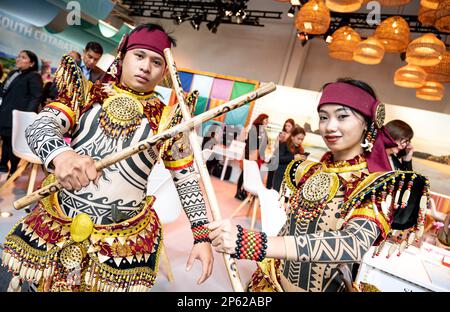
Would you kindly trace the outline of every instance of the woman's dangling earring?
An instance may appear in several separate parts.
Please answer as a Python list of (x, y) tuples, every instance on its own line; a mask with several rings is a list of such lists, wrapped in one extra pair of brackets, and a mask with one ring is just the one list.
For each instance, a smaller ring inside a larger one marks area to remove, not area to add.
[(361, 146), (365, 151), (370, 153), (372, 151), (373, 145), (374, 144), (377, 132), (374, 122), (373, 121), (366, 132), (366, 136), (363, 143), (361, 143)]

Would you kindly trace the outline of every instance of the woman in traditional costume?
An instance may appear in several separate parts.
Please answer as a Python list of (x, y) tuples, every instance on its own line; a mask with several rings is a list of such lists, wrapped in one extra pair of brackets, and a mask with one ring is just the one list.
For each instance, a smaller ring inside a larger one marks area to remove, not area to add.
[(290, 197), (287, 221), (276, 237), (269, 237), (264, 233), (245, 229), (231, 224), (230, 220), (215, 221), (208, 225), (213, 245), (217, 251), (227, 253), (238, 259), (250, 259), (258, 261), (258, 267), (248, 286), (248, 291), (309, 291), (313, 292), (344, 291), (347, 283), (343, 272), (351, 272), (354, 264), (361, 262), (364, 255), (375, 244), (377, 253), (389, 237), (392, 244), (389, 255), (396, 251), (400, 252), (415, 240), (420, 238), (423, 232), (423, 223), (429, 199), (429, 184), (426, 178), (413, 171), (392, 171), (385, 149), (396, 145), (383, 127), (384, 119), (384, 105), (377, 100), (373, 90), (366, 84), (357, 80), (344, 79), (324, 86), (318, 107), (320, 120), (319, 131), (330, 151), (326, 153), (319, 162), (304, 160), (295, 160), (287, 167), (282, 189), (284, 194)]

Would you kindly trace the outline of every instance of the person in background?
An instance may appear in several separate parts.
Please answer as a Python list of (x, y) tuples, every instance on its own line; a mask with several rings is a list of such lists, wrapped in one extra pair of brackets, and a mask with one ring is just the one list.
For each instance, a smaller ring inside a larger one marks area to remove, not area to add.
[[(219, 143), (218, 134), (217, 136), (216, 131), (210, 131), (208, 136), (204, 137), (204, 138), (202, 142), (202, 150), (207, 149), (208, 149), (212, 150), (215, 145)], [(209, 173), (211, 174), (214, 169), (218, 166), (219, 162), (219, 160), (215, 157), (213, 152), (207, 161), (206, 159), (206, 166), (208, 170)]]
[[(244, 157), (248, 160), (256, 160), (258, 164), (260, 168), (265, 159), (265, 150), (267, 146), (268, 136), (265, 128), (268, 124), (269, 116), (265, 114), (260, 114), (254, 121), (248, 133), (245, 143)], [(238, 180), (235, 198), (243, 201), (246, 197), (246, 191), (242, 188), (243, 182), (243, 170)]]
[[(295, 121), (291, 118), (286, 120), (281, 131), (278, 136), (278, 140), (275, 144), (275, 150), (277, 149), (280, 143), (285, 142), (296, 125), (295, 126)], [(268, 171), (267, 176), (266, 187), (269, 189), (273, 188), (273, 179), (275, 172), (275, 170), (272, 170)]]
[[(27, 50), (22, 50), (16, 58), (16, 69), (9, 73), (0, 91), (0, 135), (2, 138), (2, 153), (0, 161), (0, 172), (9, 172), (9, 176), (13, 174), (17, 168), (19, 158), (14, 155), (12, 147), (12, 111), (16, 110), (32, 112), (36, 112), (38, 108), (42, 94), (42, 79), (38, 69), (38, 57), (34, 52)], [(8, 170), (8, 162), (10, 162), (10, 166)]]
[(79, 63), (81, 61), (81, 57), (80, 53), (76, 52), (78, 51), (73, 50), (69, 52), (68, 55), (69, 55), (74, 59), (76, 63)]
[[(101, 69), (96, 66), (103, 53), (103, 48), (99, 43), (95, 42), (89, 42), (83, 51), (83, 56), (79, 55), (81, 54), (74, 50), (72, 50), (66, 54), (72, 57), (79, 66), (82, 71), (83, 75), (90, 81), (94, 83), (99, 80), (102, 80), (105, 74)], [(54, 81), (45, 83), (44, 87), (42, 103), (42, 108), (48, 103), (55, 100), (57, 98), (58, 94), (56, 83)]]
[(278, 158), (278, 168), (274, 172), (273, 189), (280, 191), (281, 184), (283, 180), (284, 174), (289, 163), (293, 160), (302, 160), (306, 159), (302, 145), (301, 145), (304, 139), (306, 134), (304, 129), (297, 124), (288, 137), (286, 142), (281, 142), (277, 150), (275, 151), (274, 156)]
[(88, 42), (84, 50), (82, 55), (81, 60), (78, 64), (83, 74), (87, 79), (93, 83), (97, 81), (101, 81), (105, 75), (105, 72), (96, 66), (98, 62), (103, 54), (103, 48), (99, 43), (95, 42)]
[(412, 157), (414, 152), (414, 148), (411, 142), (414, 135), (413, 129), (405, 122), (401, 120), (392, 120), (385, 125), (386, 128), (391, 137), (394, 139), (398, 146), (391, 148), (387, 149), (387, 152), (390, 156), (393, 167), (393, 169), (398, 170), (403, 170), (412, 171)]

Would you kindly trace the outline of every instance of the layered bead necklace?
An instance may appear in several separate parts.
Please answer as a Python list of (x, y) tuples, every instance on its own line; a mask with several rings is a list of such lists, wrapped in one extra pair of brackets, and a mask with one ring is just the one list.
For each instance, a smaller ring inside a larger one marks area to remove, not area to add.
[(158, 101), (157, 93), (151, 92), (137, 92), (124, 86), (118, 86), (114, 84), (104, 84), (101, 90), (109, 96), (103, 101), (102, 107), (102, 111), (99, 116), (99, 123), (106, 135), (113, 138), (117, 138), (121, 136), (127, 139), (132, 136), (132, 135), (141, 123), (145, 108), (154, 101)]
[[(344, 197), (344, 202), (346, 201), (360, 181), (364, 179), (367, 174), (364, 169), (368, 168), (364, 156), (359, 155), (350, 160), (333, 162), (331, 153), (327, 152), (322, 158), (321, 163), (321, 168), (317, 169), (311, 173), (306, 172), (299, 182), (301, 186), (291, 198), (290, 201), (291, 213), (293, 213), (297, 222), (308, 223), (314, 220), (320, 215), (327, 203), (335, 197), (339, 187), (339, 180), (345, 186)], [(345, 215), (347, 211), (341, 211), (340, 214)]]

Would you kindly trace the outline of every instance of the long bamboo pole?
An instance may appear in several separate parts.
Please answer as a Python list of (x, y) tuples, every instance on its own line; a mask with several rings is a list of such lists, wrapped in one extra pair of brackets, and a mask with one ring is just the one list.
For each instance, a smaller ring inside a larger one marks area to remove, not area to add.
[[(218, 202), (207, 168), (203, 159), (201, 147), (197, 139), (197, 135), (194, 129), (191, 129), (189, 135), (190, 146), (193, 152), (195, 161), (205, 189), (206, 195), (212, 215), (213, 220), (220, 220), (222, 219)], [(166, 48), (164, 51), (165, 58), (168, 66), (173, 85), (183, 117), (184, 121), (188, 121), (193, 119), (185, 102), (183, 90), (174, 59), (170, 49)], [(235, 261), (230, 255), (224, 253), (223, 257), (229, 278), (235, 292), (243, 292), (244, 290), (239, 275)]]
[[(240, 107), (246, 103), (252, 101), (269, 93), (275, 90), (276, 87), (274, 83), (270, 83), (261, 87), (254, 91), (248, 93), (197, 116), (188, 121), (179, 124), (167, 130), (146, 139), (115, 154), (110, 155), (95, 163), (95, 167), (99, 171), (133, 155), (148, 149), (157, 142), (166, 140), (182, 132), (187, 131), (205, 122), (236, 108)], [(61, 184), (55, 182), (32, 193), (18, 200), (13, 203), (15, 209), (19, 210), (27, 206), (56, 192), (62, 188)]]

